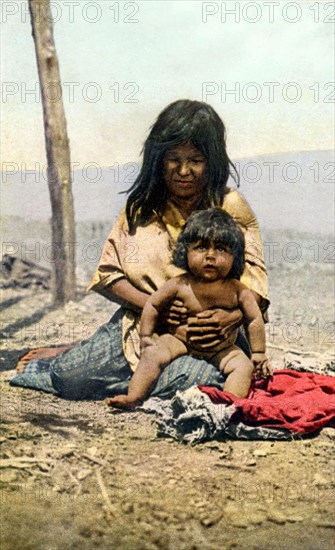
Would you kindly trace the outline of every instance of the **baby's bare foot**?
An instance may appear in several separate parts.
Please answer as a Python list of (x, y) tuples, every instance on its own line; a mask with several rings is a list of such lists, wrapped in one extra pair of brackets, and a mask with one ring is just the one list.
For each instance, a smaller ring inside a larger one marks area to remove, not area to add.
[(105, 399), (106, 404), (109, 406), (121, 409), (125, 409), (126, 410), (135, 408), (143, 403), (141, 402), (143, 401), (135, 400), (137, 401), (132, 400), (126, 395), (121, 395), (114, 397)]

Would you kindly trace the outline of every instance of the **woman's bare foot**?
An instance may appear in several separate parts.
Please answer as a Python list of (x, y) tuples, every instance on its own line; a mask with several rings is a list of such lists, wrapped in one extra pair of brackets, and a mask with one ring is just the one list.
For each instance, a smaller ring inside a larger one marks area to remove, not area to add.
[(27, 363), (34, 360), (43, 360), (52, 359), (58, 356), (62, 353), (74, 347), (75, 343), (70, 344), (57, 346), (53, 348), (40, 348), (29, 350), (24, 356), (19, 359), (16, 369), (17, 373), (22, 374), (24, 373)]
[(143, 401), (139, 400), (134, 401), (129, 398), (128, 395), (118, 395), (118, 396), (111, 398), (109, 398), (105, 399), (106, 404), (109, 406), (121, 409), (125, 409), (126, 410), (136, 408), (136, 407), (141, 405)]
[(25, 370), (26, 366), (26, 365), (28, 361), (20, 360), (20, 361), (16, 367), (16, 369), (15, 369), (17, 374), (23, 374)]
[(38, 354), (39, 350), (35, 349), (36, 350), (31, 350), (25, 354), (22, 358), (20, 358), (16, 367), (16, 369), (17, 373), (22, 374), (24, 373), (27, 363), (34, 360), (38, 358)]

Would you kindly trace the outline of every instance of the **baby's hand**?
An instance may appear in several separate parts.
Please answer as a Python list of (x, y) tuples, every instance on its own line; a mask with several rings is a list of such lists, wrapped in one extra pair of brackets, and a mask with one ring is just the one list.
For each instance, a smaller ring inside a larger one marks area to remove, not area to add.
[(153, 345), (155, 345), (155, 343), (152, 337), (150, 336), (142, 336), (144, 337), (140, 337), (140, 350), (143, 351), (144, 349)]
[(254, 371), (257, 379), (263, 378), (267, 378), (271, 376), (272, 376), (273, 370), (270, 361), (265, 353), (252, 353), (252, 355), (251, 359), (254, 367)]

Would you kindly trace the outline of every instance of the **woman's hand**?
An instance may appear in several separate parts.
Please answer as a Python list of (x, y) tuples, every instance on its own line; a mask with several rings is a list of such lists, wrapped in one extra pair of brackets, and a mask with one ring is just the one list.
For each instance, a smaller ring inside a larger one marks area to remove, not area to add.
[(238, 309), (230, 311), (219, 308), (216, 309), (206, 310), (196, 315), (196, 317), (188, 317), (188, 327), (187, 332), (189, 341), (198, 345), (200, 344), (202, 348), (209, 348), (217, 346), (223, 340), (228, 339), (235, 330), (242, 324), (243, 318), (242, 312)]
[(183, 301), (176, 299), (168, 304), (161, 313), (161, 318), (162, 322), (171, 325), (178, 326), (186, 323), (187, 319), (187, 308), (183, 306)]

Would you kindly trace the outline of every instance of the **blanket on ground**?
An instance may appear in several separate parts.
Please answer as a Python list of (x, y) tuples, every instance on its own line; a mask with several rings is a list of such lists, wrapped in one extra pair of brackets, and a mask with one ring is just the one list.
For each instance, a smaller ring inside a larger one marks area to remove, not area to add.
[(241, 439), (290, 439), (314, 432), (325, 426), (335, 425), (335, 378), (331, 376), (293, 371), (288, 369), (274, 371), (273, 377), (262, 387), (255, 381), (248, 398), (242, 399), (215, 387), (199, 386), (179, 393), (169, 402), (159, 403), (159, 400), (150, 399), (142, 406), (149, 412), (155, 412), (158, 416), (157, 422), (159, 435), (172, 437), (180, 441), (193, 444), (210, 439), (229, 437), (235, 437)]
[(283, 369), (274, 372), (273, 376), (268, 381), (264, 388), (257, 386), (257, 381), (252, 388), (248, 398), (239, 398), (229, 393), (213, 387), (199, 386), (200, 390), (209, 395), (213, 403), (220, 404), (234, 404), (236, 408), (236, 416), (251, 425), (260, 425), (275, 428), (286, 428), (295, 433), (306, 434), (313, 432), (326, 425), (335, 417), (335, 381), (334, 377), (311, 373), (306, 373)]

